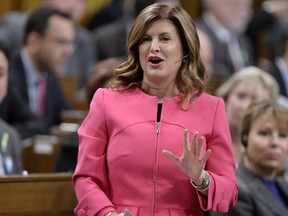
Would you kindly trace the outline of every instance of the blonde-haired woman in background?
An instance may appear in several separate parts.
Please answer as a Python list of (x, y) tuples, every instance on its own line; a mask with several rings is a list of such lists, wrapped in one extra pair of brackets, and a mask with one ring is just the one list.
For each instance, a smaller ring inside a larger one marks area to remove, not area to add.
[(237, 204), (226, 214), (211, 212), (210, 216), (230, 215), (241, 216), (284, 216), (288, 215), (288, 181), (282, 176), (278, 176), (278, 171), (283, 165), (287, 156), (288, 150), (288, 108), (275, 101), (268, 100), (251, 104), (244, 114), (240, 128), (240, 135), (243, 147), (246, 149), (243, 155), (243, 159), (239, 164), (237, 170), (237, 179), (239, 186), (239, 194)]
[(237, 163), (241, 161), (244, 148), (241, 142), (240, 135), (240, 124), (243, 116), (249, 105), (253, 102), (264, 100), (277, 100), (279, 97), (279, 89), (278, 84), (274, 78), (265, 71), (257, 67), (253, 66), (249, 66), (242, 69), (238, 71), (234, 74), (216, 90), (215, 94), (218, 96), (223, 98), (226, 104), (226, 110), (227, 116), (229, 123), (235, 157)]

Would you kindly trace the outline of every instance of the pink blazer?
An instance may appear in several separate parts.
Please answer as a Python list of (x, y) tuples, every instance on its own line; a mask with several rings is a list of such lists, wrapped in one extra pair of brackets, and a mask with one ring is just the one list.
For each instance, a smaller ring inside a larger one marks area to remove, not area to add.
[[(233, 155), (231, 139), (223, 100), (219, 98), (204, 93), (196, 100), (190, 104), (190, 108), (187, 112), (179, 108), (178, 103), (180, 96), (164, 99), (159, 131), (157, 131), (156, 121), (158, 97), (148, 95), (137, 89), (127, 93), (122, 93), (107, 89), (98, 89), (90, 105), (90, 111), (78, 131), (80, 141), (77, 166), (73, 178), (73, 182), (78, 200), (78, 204), (74, 211), (76, 215), (82, 216), (103, 215), (110, 211), (115, 210), (122, 212), (126, 208), (136, 216), (148, 216), (153, 215), (162, 216), (202, 215), (202, 210), (211, 210), (225, 212), (236, 203), (238, 192), (235, 173), (235, 160)], [(185, 127), (189, 129), (190, 135), (197, 131), (207, 139), (203, 151), (210, 148), (212, 152), (205, 169), (209, 172), (212, 181), (206, 198), (196, 191), (190, 183), (188, 176), (181, 171), (168, 159), (162, 154), (162, 150), (167, 149), (178, 155), (182, 155), (183, 147), (183, 135)]]

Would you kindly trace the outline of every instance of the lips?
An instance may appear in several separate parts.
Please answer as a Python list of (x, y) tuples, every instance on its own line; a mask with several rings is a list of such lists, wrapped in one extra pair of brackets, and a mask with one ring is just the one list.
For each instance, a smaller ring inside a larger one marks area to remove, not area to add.
[(163, 59), (157, 56), (149, 56), (148, 61), (150, 64), (150, 65), (156, 67), (154, 66), (159, 66), (163, 60)]
[(268, 159), (277, 160), (280, 158), (281, 154), (273, 153), (268, 153), (267, 156)]

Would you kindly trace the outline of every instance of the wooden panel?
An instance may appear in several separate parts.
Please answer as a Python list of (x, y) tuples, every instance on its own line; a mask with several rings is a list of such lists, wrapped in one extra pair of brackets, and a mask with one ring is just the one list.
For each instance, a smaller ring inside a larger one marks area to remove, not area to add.
[(188, 0), (182, 0), (181, 3), (182, 7), (189, 13), (191, 17), (195, 20), (200, 16), (201, 10), (201, 0), (192, 0), (194, 1)]
[(38, 215), (45, 216), (73, 216), (73, 210), (77, 203), (76, 197), (71, 182), (71, 174), (63, 173), (55, 173), (51, 174), (42, 174), (23, 176), (8, 176), (0, 177), (0, 216), (34, 216)]
[(54, 167), (59, 154), (60, 147), (59, 146), (59, 141), (57, 137), (53, 136), (37, 135), (30, 140), (26, 140), (27, 144), (25, 142), (22, 154), (23, 169), (28, 171), (30, 173), (51, 173), (54, 171)]
[(82, 90), (85, 91), (80, 93), (80, 94), (85, 94), (79, 97), (80, 96), (77, 96), (81, 90), (78, 90), (77, 84), (78, 80), (77, 76), (72, 74), (68, 74), (60, 77), (59, 78), (60, 83), (64, 96), (72, 106), (74, 109), (79, 110), (87, 110), (88, 108), (88, 103), (86, 94), (86, 90)]
[(18, 6), (17, 2), (18, 3), (17, 1), (5, 0), (1, 0), (0, 15), (0, 16), (8, 12), (9, 11), (17, 10), (17, 4)]

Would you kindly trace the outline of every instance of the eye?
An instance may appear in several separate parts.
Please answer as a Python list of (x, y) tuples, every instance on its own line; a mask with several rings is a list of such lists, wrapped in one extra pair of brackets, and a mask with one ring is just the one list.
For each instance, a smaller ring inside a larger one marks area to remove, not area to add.
[(171, 40), (170, 39), (169, 37), (165, 36), (164, 36), (160, 38), (160, 40), (167, 41)]
[(143, 36), (140, 41), (141, 44), (146, 42), (151, 41), (150, 37), (146, 36)]
[(239, 93), (235, 96), (240, 100), (242, 100), (247, 96), (243, 93)]
[(288, 135), (284, 132), (279, 132), (279, 135), (277, 135), (281, 138), (286, 138), (287, 136)]
[(269, 135), (269, 132), (265, 130), (261, 130), (257, 133), (262, 136), (266, 136)]

